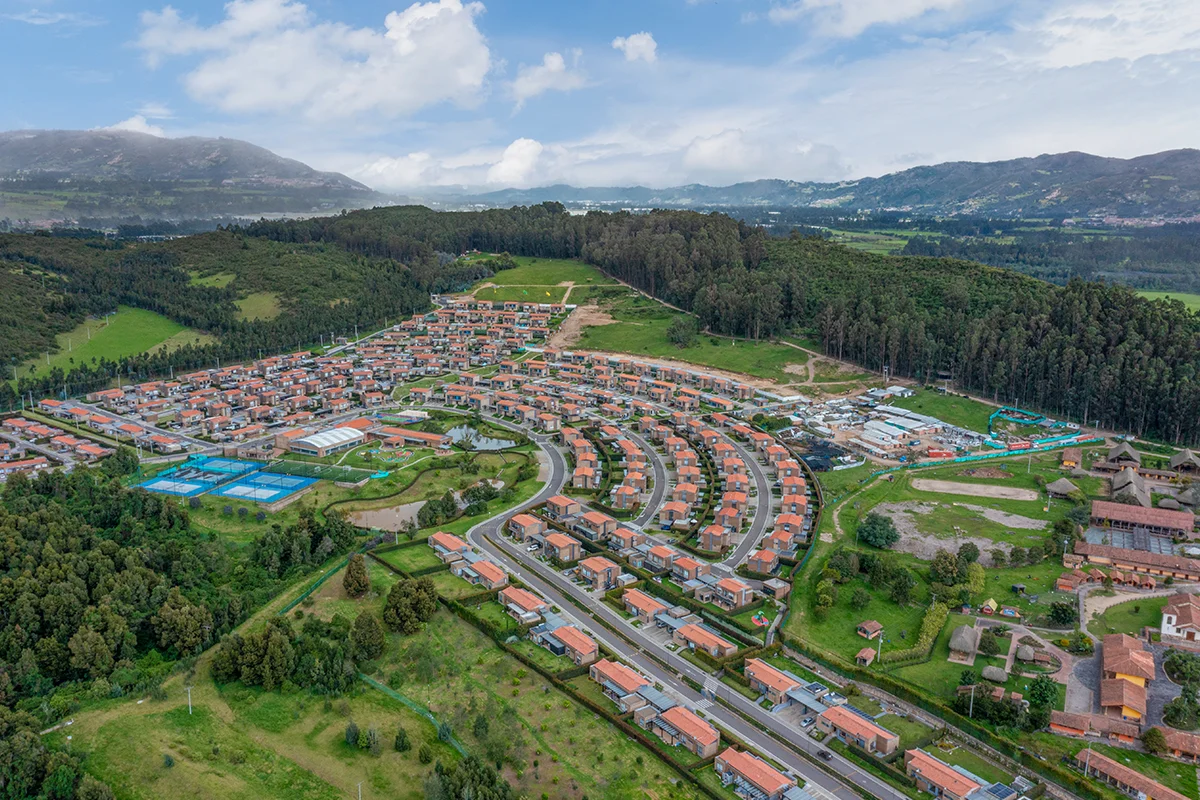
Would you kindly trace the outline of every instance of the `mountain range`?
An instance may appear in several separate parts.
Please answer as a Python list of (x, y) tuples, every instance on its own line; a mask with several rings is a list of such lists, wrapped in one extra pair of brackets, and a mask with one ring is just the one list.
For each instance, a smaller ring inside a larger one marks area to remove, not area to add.
[(571, 205), (712, 208), (749, 207), (800, 207), (867, 211), (894, 210), (933, 215), (1094, 217), (1191, 217), (1200, 214), (1200, 150), (1180, 149), (1128, 159), (1109, 158), (1074, 152), (992, 162), (952, 162), (918, 167), (882, 176), (830, 183), (766, 179), (718, 187), (694, 184), (658, 189), (643, 187), (577, 187), (565, 185), (474, 193), (441, 193), (440, 201), (500, 206), (525, 205), (552, 200)]
[(237, 139), (193, 137), (165, 138), (137, 132), (106, 130), (23, 130), (0, 133), (0, 216), (15, 219), (68, 219), (137, 216), (164, 218), (251, 216), (263, 214), (328, 212), (374, 205), (389, 198), (339, 173), (318, 171), (296, 160), (284, 158), (264, 148)]

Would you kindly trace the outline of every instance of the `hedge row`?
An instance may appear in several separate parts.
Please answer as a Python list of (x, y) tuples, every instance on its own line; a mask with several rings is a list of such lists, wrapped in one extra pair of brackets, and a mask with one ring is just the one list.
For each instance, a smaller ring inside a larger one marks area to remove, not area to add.
[(881, 662), (892, 664), (900, 662), (911, 662), (926, 658), (930, 655), (937, 637), (945, 626), (949, 616), (949, 607), (943, 603), (934, 603), (928, 608), (923, 617), (917, 641), (912, 647), (900, 650), (890, 651), (882, 656)]

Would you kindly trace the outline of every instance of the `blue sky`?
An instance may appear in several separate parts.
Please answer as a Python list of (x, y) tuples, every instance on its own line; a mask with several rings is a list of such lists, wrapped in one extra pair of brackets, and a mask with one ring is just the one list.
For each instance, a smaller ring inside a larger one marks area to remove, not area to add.
[(1200, 4), (1194, 0), (483, 0), (352, 0), (238, 0), (227, 4), (186, 0), (0, 0), (0, 61), (9, 77), (0, 114), (2, 129), (119, 127), (167, 136), (205, 135), (243, 138), (321, 168), (341, 171), (379, 188), (397, 190), (437, 185), (499, 186), (724, 183), (751, 179), (840, 180), (949, 160), (988, 160), (1073, 150), (1123, 157), (1196, 144), (1200, 120)]

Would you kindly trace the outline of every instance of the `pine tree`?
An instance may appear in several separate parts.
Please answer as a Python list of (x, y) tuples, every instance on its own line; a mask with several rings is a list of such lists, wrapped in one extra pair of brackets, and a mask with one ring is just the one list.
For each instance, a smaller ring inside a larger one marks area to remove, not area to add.
[(369, 579), (362, 554), (356, 553), (351, 556), (344, 575), (343, 586), (347, 595), (351, 597), (359, 597), (366, 593), (370, 587)]
[(396, 751), (402, 753), (411, 750), (412, 746), (407, 733), (403, 727), (400, 727), (397, 732), (394, 742), (394, 747)]

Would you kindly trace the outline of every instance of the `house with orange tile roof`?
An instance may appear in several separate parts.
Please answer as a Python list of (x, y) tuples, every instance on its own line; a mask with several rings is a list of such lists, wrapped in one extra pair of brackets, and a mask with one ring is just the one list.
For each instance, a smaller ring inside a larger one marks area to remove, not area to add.
[(700, 576), (710, 574), (711, 568), (709, 564), (688, 556), (680, 556), (675, 558), (671, 566), (672, 577), (685, 582), (699, 579)]
[(589, 670), (589, 676), (591, 680), (599, 684), (604, 694), (615, 701), (619, 702), (624, 698), (635, 693), (638, 689), (651, 685), (648, 680), (632, 669), (620, 663), (606, 659), (602, 659), (592, 664)]
[(918, 788), (945, 800), (965, 800), (968, 796), (982, 788), (986, 782), (959, 768), (953, 767), (919, 748), (913, 748), (905, 752), (904, 761), (906, 774), (916, 782)]
[(575, 530), (590, 541), (602, 541), (608, 538), (618, 527), (618, 521), (609, 515), (594, 510), (581, 515), (575, 522)]
[(753, 572), (764, 575), (773, 575), (780, 569), (781, 563), (779, 554), (776, 550), (770, 549), (760, 549), (752, 552), (747, 559), (747, 568)]
[(875, 723), (864, 714), (849, 706), (836, 705), (830, 707), (819, 715), (817, 721), (818, 729), (828, 734), (832, 734), (845, 743), (855, 745), (869, 753), (886, 756), (896, 751), (899, 745), (899, 736)]
[(693, 650), (702, 650), (715, 659), (722, 659), (737, 653), (738, 646), (700, 625), (694, 623), (690, 623), (680, 627), (673, 632), (672, 637), (675, 641)]
[(551, 519), (560, 520), (569, 517), (575, 516), (582, 513), (583, 508), (580, 502), (562, 495), (555, 495), (547, 500), (545, 507), (547, 514)]
[(598, 645), (595, 640), (572, 625), (563, 625), (541, 634), (542, 643), (554, 652), (559, 648), (551, 646), (554, 642), (562, 646), (563, 652), (575, 665), (580, 666), (590, 664), (598, 659), (599, 653)]
[(465, 541), (452, 534), (439, 531), (429, 536), (428, 543), (440, 560), (446, 564), (462, 558), (464, 553), (469, 552), (471, 548)]
[(570, 536), (557, 532), (553, 532), (545, 536), (544, 543), (544, 552), (549, 555), (564, 563), (573, 562), (579, 559), (581, 555), (581, 546), (579, 542)]
[(1193, 594), (1185, 592), (1179, 592), (1169, 598), (1162, 611), (1160, 630), (1162, 641), (1193, 648), (1200, 647), (1200, 598)]
[(626, 589), (622, 596), (622, 601), (627, 612), (648, 625), (653, 622), (656, 615), (667, 610), (668, 606), (650, 595), (638, 589)]
[(773, 705), (779, 705), (788, 702), (787, 692), (801, 687), (802, 683), (798, 678), (774, 667), (765, 661), (755, 658), (745, 660), (744, 674), (750, 684), (751, 689), (765, 695)]
[(679, 552), (672, 548), (665, 545), (657, 545), (647, 550), (645, 561), (645, 568), (657, 572), (661, 572), (669, 570), (673, 564), (676, 558), (680, 556)]
[(754, 800), (781, 800), (789, 789), (796, 785), (795, 781), (772, 767), (763, 760), (749, 753), (729, 747), (714, 758), (714, 769), (724, 784), (731, 787), (739, 796)]
[(512, 536), (522, 542), (528, 541), (531, 537), (543, 534), (546, 529), (546, 522), (528, 513), (519, 513), (510, 518), (507, 527)]
[(701, 530), (699, 545), (700, 549), (712, 552), (722, 552), (730, 546), (731, 533), (729, 529), (723, 526), (714, 524), (707, 526)]
[(753, 602), (753, 588), (736, 578), (724, 578), (716, 583), (713, 588), (713, 603), (726, 610), (734, 610)]
[(508, 582), (508, 574), (497, 565), (485, 559), (477, 558), (476, 560), (460, 559), (451, 566), (451, 573), (475, 585), (481, 586), (486, 589), (493, 590), (505, 586)]
[(592, 589), (596, 591), (605, 591), (616, 586), (617, 578), (620, 573), (620, 567), (608, 559), (601, 556), (592, 556), (579, 562), (577, 569), (579, 577), (590, 584)]
[(549, 609), (549, 604), (533, 593), (521, 588), (509, 585), (501, 590), (497, 599), (509, 614), (520, 623), (529, 624), (539, 621), (544, 613)]
[(1162, 785), (1130, 767), (1089, 748), (1080, 750), (1074, 757), (1075, 766), (1084, 771), (1089, 776), (1102, 780), (1123, 792), (1145, 800), (1186, 800), (1185, 796)]
[(715, 756), (720, 745), (720, 736), (716, 728), (693, 712), (683, 706), (676, 705), (650, 718), (646, 726), (665, 743), (672, 746), (681, 746), (703, 759)]

